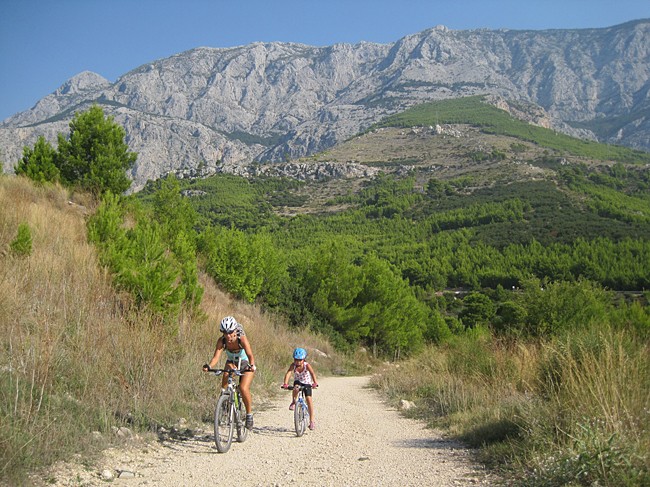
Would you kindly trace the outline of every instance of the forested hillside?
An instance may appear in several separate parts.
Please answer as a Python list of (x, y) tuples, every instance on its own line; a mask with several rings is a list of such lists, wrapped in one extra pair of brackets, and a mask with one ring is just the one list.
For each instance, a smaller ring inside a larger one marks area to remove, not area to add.
[[(334, 180), (308, 184), (286, 179), (246, 179), (225, 175), (199, 180), (166, 180), (151, 184), (136, 197), (143, 202), (160, 201), (160, 190), (185, 194), (183, 202), (200, 232), (199, 249), (206, 257), (207, 268), (217, 280), (244, 299), (262, 301), (288, 315), (295, 326), (310, 326), (325, 332), (343, 347), (361, 343), (391, 356), (416, 350), (428, 341), (439, 342), (456, 331), (487, 323), (505, 333), (539, 334), (540, 320), (554, 320), (529, 309), (535, 290), (560, 282), (570, 287), (596, 286), (643, 306), (647, 305), (645, 291), (650, 287), (650, 176), (647, 153), (579, 141), (517, 120), (476, 98), (425, 105), (386, 120), (382, 126), (425, 127), (435, 120), (446, 125), (456, 121), (470, 127), (463, 138), (435, 138), (454, 162), (443, 167), (445, 157), (432, 151), (378, 161), (378, 144), (392, 149), (406, 135), (372, 131), (321, 157), (340, 158), (364, 145), (364, 138), (373, 136), (374, 159), (363, 163), (390, 166), (382, 177), (356, 182)], [(468, 294), (487, 303), (482, 315), (468, 310), (465, 302), (454, 298)], [(566, 323), (549, 323), (545, 327), (572, 327), (570, 318)], [(473, 133), (479, 134), (481, 151), (474, 150)], [(512, 305), (521, 311), (515, 318), (510, 311)]]

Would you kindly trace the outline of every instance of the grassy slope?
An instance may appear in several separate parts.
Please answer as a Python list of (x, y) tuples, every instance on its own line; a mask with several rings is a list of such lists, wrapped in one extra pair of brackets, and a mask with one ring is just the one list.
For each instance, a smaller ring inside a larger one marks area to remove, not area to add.
[[(452, 434), (477, 447), (485, 462), (505, 469), (514, 485), (646, 485), (650, 477), (650, 440), (647, 411), (650, 400), (647, 384), (650, 376), (647, 340), (626, 331), (615, 332), (605, 323), (571, 336), (529, 342), (503, 343), (490, 339), (486, 331), (476, 330), (438, 347), (432, 347), (396, 369), (392, 368), (376, 376), (373, 384), (396, 401), (405, 398), (415, 400), (418, 406), (412, 414), (449, 429)], [(543, 220), (557, 217), (561, 208), (567, 222), (566, 233), (581, 226), (587, 234), (622, 233), (630, 231), (629, 223), (591, 218), (576, 222), (567, 210), (583, 196), (567, 189), (541, 192), (537, 201), (531, 191), (558, 184), (553, 169), (546, 164), (549, 155), (563, 158), (570, 164), (602, 165), (614, 159), (632, 165), (648, 162), (649, 154), (576, 141), (546, 131), (523, 127), (506, 120), (490, 106), (475, 110), (477, 98), (460, 107), (457, 101), (425, 105), (387, 120), (381, 127), (328, 152), (325, 157), (378, 164), (403, 163), (419, 167), (436, 166), (435, 176), (444, 180), (470, 174), (474, 187), (460, 201), (470, 202), (497, 193), (504, 182), (525, 201), (525, 191)], [(457, 123), (461, 137), (439, 137), (395, 127), (424, 126), (435, 123), (433, 114), (440, 123)], [(506, 154), (505, 160), (491, 163), (470, 163), (466, 154), (478, 150), (489, 152), (495, 149)], [(490, 239), (490, 233), (518, 230), (493, 226), (483, 231), (483, 238)], [(645, 201), (642, 211), (647, 210), (647, 197), (633, 202)], [(518, 164), (514, 160), (534, 162)]]
[[(192, 424), (210, 418), (215, 386), (215, 379), (201, 373), (199, 367), (211, 357), (217, 336), (217, 322), (225, 315), (233, 314), (243, 323), (250, 337), (260, 370), (252, 387), (258, 408), (266, 395), (274, 392), (291, 358), (291, 349), (298, 345), (322, 350), (332, 358), (314, 358), (323, 375), (342, 364), (327, 342), (306, 332), (293, 332), (256, 307), (233, 300), (203, 275), (205, 290), (201, 316), (182, 316), (178, 336), (169, 336), (151, 314), (134, 308), (128, 296), (116, 294), (106, 273), (99, 267), (94, 248), (86, 242), (85, 207), (68, 202), (70, 195), (60, 187), (38, 188), (23, 178), (1, 176), (0, 181), (0, 286), (0, 476), (14, 486), (24, 482), (26, 474), (75, 453), (90, 453), (120, 440), (112, 432), (112, 427), (126, 425), (136, 430), (153, 431), (160, 425), (170, 426), (183, 416)], [(33, 251), (28, 257), (18, 257), (9, 249), (20, 223), (27, 223), (32, 233)], [(93, 431), (100, 431), (100, 436), (89, 435)]]

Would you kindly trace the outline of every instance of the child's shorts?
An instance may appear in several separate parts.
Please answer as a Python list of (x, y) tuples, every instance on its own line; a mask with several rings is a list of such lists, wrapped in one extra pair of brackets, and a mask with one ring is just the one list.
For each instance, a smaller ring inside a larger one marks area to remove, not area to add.
[(304, 388), (303, 392), (305, 397), (311, 397), (312, 395), (312, 385), (310, 384), (305, 384), (301, 382), (296, 380), (295, 382), (294, 380), (294, 386), (299, 385), (299, 386), (303, 386)]

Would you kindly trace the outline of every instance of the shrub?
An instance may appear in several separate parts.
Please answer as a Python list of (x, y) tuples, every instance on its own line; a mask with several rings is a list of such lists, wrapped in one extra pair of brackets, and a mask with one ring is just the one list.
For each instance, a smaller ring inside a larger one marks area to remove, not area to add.
[(57, 166), (57, 152), (43, 136), (39, 136), (33, 149), (26, 147), (23, 148), (23, 157), (16, 167), (14, 172), (18, 175), (23, 175), (34, 181), (39, 183), (50, 182), (55, 182), (59, 180), (60, 172)]
[(32, 251), (32, 240), (30, 227), (27, 223), (23, 222), (19, 224), (16, 238), (11, 242), (10, 247), (15, 254), (19, 256), (27, 256), (31, 255)]

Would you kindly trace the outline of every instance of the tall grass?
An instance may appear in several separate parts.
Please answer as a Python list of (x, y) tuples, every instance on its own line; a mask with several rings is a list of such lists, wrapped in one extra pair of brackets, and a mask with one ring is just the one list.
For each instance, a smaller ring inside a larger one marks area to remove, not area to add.
[[(281, 322), (254, 306), (242, 304), (220, 291), (205, 275), (200, 277), (206, 291), (199, 316), (186, 314), (179, 317), (178, 333), (170, 334), (154, 315), (137, 308), (128, 295), (115, 293), (109, 275), (100, 267), (94, 247), (87, 242), (85, 216), (92, 211), (90, 200), (85, 201), (56, 186), (38, 187), (23, 178), (0, 176), (0, 364), (0, 481), (13, 485), (26, 483), (28, 474), (79, 452), (90, 454), (121, 440), (112, 432), (115, 427), (127, 426), (136, 431), (156, 431), (159, 426), (175, 424), (181, 417), (196, 422), (209, 418), (217, 388), (215, 378), (201, 372), (201, 367), (213, 354), (220, 317), (232, 314), (243, 323), (256, 355), (259, 371), (253, 385), (255, 407), (260, 407), (279, 382), (291, 359), (291, 349), (298, 345), (323, 351), (327, 356), (314, 353), (312, 361), (324, 375), (341, 362), (325, 340), (306, 332), (292, 332)], [(21, 224), (28, 224), (32, 237), (32, 253), (19, 256), (9, 248)]]
[(583, 331), (578, 335), (526, 343), (503, 343), (490, 339), (487, 333), (474, 332), (440, 347), (432, 347), (420, 357), (375, 377), (373, 383), (395, 398), (410, 398), (418, 404), (417, 413), (435, 425), (447, 427), (452, 434), (477, 447), (484, 461), (502, 470), (511, 484), (537, 486), (574, 485), (643, 486), (650, 481), (650, 345), (631, 332), (615, 331), (604, 325)]

